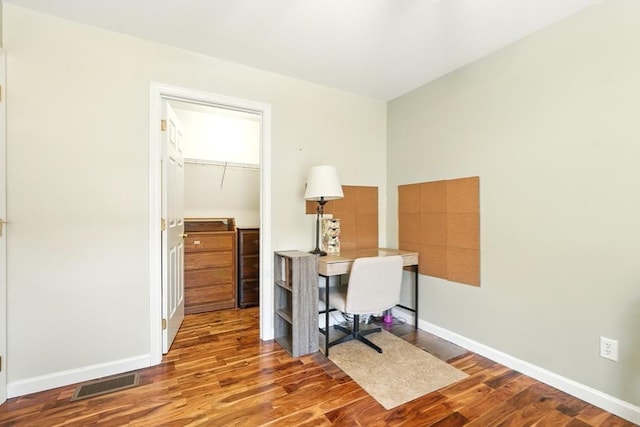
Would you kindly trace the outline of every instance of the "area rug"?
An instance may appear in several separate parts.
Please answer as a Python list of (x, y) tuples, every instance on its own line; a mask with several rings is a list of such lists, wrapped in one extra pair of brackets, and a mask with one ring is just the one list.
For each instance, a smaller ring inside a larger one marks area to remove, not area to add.
[(468, 375), (431, 355), (425, 351), (384, 330), (367, 336), (367, 338), (382, 348), (384, 353), (380, 353), (358, 341), (350, 341), (330, 348), (329, 357), (334, 363), (355, 381), (387, 410), (449, 385), (464, 378)]

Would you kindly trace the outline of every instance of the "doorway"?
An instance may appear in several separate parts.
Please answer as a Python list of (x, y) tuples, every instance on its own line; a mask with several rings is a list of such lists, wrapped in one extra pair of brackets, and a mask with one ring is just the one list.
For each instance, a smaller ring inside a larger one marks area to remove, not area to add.
[(160, 123), (162, 119), (162, 101), (174, 101), (246, 112), (260, 116), (260, 224), (261, 234), (260, 257), (260, 338), (264, 340), (273, 339), (273, 318), (268, 314), (273, 312), (273, 289), (266, 284), (271, 283), (273, 274), (271, 247), (271, 143), (270, 139), (271, 121), (271, 109), (269, 105), (248, 100), (229, 97), (151, 82), (150, 105), (149, 186), (149, 190), (150, 294), (150, 365), (160, 364), (162, 357), (162, 309), (163, 305), (161, 267), (162, 248), (161, 241), (161, 193), (162, 171), (160, 165), (162, 151)]

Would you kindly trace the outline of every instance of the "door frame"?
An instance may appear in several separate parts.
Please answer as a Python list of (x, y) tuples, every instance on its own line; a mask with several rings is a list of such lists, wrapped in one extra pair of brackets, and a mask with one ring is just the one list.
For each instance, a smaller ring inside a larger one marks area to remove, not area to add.
[(162, 142), (160, 124), (162, 117), (162, 100), (173, 100), (251, 112), (261, 115), (260, 172), (260, 306), (260, 339), (265, 340), (273, 339), (274, 334), (273, 317), (273, 287), (268, 285), (273, 279), (273, 260), (271, 248), (271, 105), (263, 103), (154, 82), (150, 82), (149, 145), (149, 285), (149, 295), (150, 365), (159, 364), (162, 360), (162, 249), (161, 228), (162, 202), (161, 193), (162, 171), (161, 166)]
[[(5, 403), (7, 396), (7, 366), (8, 364), (7, 349), (7, 238), (8, 232), (6, 224), (0, 224), (2, 227), (2, 235), (0, 238), (0, 355), (2, 359), (0, 362), (0, 404)], [(7, 221), (6, 196), (6, 124), (6, 58), (4, 50), (0, 48), (0, 163), (3, 167), (0, 176), (0, 220)]]

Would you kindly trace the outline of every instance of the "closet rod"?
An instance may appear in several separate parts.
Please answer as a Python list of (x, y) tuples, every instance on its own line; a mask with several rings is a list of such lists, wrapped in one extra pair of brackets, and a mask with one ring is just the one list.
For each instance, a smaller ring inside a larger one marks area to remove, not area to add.
[(198, 159), (185, 158), (184, 161), (186, 163), (198, 164), (219, 166), (227, 168), (231, 168), (250, 169), (259, 170), (260, 166), (257, 164), (230, 162), (218, 161)]

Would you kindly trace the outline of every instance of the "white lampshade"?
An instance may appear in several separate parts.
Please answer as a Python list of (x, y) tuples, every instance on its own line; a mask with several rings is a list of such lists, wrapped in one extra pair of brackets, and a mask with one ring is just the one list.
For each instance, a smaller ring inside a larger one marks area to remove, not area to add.
[(312, 201), (320, 201), (322, 197), (325, 201), (344, 198), (343, 193), (338, 177), (337, 172), (334, 166), (322, 165), (312, 167), (310, 171), (309, 170), (304, 199)]

